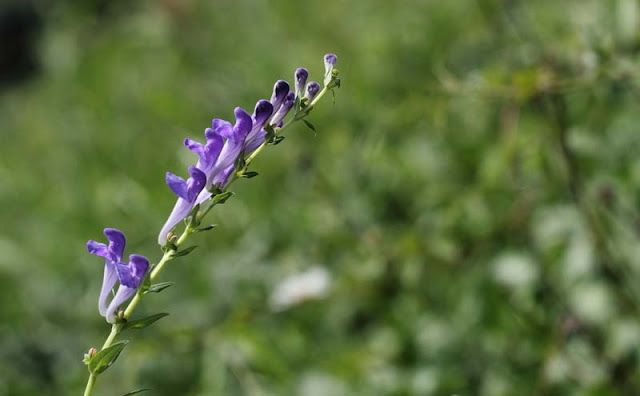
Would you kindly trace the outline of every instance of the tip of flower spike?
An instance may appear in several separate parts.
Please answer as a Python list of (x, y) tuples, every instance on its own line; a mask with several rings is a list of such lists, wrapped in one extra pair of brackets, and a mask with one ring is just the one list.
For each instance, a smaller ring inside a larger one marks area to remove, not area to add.
[(337, 61), (337, 57), (336, 55), (332, 53), (327, 53), (329, 54), (325, 54), (324, 58), (324, 62), (328, 64), (335, 65)]

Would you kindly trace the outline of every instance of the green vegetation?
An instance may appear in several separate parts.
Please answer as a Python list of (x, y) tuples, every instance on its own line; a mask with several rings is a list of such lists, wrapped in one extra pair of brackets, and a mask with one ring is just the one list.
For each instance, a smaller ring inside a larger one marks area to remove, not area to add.
[[(292, 81), (295, 67), (306, 66), (313, 77), (323, 74), (322, 54), (336, 52), (342, 83), (334, 102), (325, 99), (309, 116), (317, 135), (301, 124), (287, 130), (285, 141), (264, 151), (252, 167), (260, 176), (233, 184), (235, 196), (208, 216), (218, 227), (193, 238), (199, 249), (170, 263), (159, 280), (176, 283), (161, 293), (147, 296), (134, 315), (171, 314), (150, 328), (129, 333), (131, 341), (115, 365), (101, 375), (94, 395), (122, 395), (135, 389), (150, 388), (149, 395), (303, 395), (307, 396), (378, 395), (629, 395), (640, 390), (640, 88), (640, 6), (634, 0), (317, 1), (168, 1), (58, 2), (37, 9), (43, 19), (38, 49), (39, 72), (31, 78), (0, 90), (0, 374), (0, 395), (80, 395), (88, 377), (82, 354), (103, 342), (110, 328), (96, 311), (103, 265), (84, 250), (87, 239), (102, 239), (103, 227), (117, 227), (127, 234), (128, 251), (160, 259), (156, 236), (176, 199), (163, 182), (166, 170), (182, 176), (195, 157), (181, 145), (185, 137), (199, 140), (213, 117), (231, 119), (235, 105), (250, 111), (258, 98), (269, 98), (275, 79)], [(327, 268), (332, 284), (327, 297), (274, 311), (269, 298), (281, 280), (314, 267)]]

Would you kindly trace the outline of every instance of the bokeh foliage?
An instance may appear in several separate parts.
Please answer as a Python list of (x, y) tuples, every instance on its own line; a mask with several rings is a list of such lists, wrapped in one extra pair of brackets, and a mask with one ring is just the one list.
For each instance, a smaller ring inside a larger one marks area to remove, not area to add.
[[(144, 387), (159, 395), (490, 395), (533, 394), (628, 395), (640, 390), (638, 351), (640, 344), (640, 152), (638, 76), (640, 63), (640, 8), (635, 0), (316, 1), (67, 1), (34, 3), (30, 9), (37, 20), (36, 64), (31, 78), (3, 86), (0, 95), (0, 318), (0, 395), (79, 395), (86, 380), (82, 352), (101, 343), (109, 329), (96, 310), (102, 263), (84, 251), (86, 239), (100, 239), (102, 227), (120, 227), (128, 237), (128, 251), (159, 258), (155, 237), (175, 199), (162, 181), (166, 170), (182, 175), (195, 158), (180, 145), (184, 137), (199, 139), (212, 117), (230, 118), (235, 105), (250, 109), (258, 98), (267, 97), (276, 78), (291, 79), (295, 67), (307, 66), (315, 79), (321, 79), (323, 53), (337, 52), (343, 85), (334, 105), (326, 99), (310, 117), (320, 132), (316, 138), (301, 125), (288, 131), (285, 142), (266, 151), (255, 164), (260, 177), (233, 185), (237, 195), (211, 216), (219, 228), (195, 237), (200, 248), (187, 258), (173, 262), (163, 277), (177, 285), (144, 301), (140, 314), (167, 311), (171, 316), (136, 334), (118, 362), (98, 380), (97, 395), (114, 395)], [(268, 306), (268, 295), (281, 278), (316, 265), (327, 267), (334, 278), (330, 297), (274, 314)]]

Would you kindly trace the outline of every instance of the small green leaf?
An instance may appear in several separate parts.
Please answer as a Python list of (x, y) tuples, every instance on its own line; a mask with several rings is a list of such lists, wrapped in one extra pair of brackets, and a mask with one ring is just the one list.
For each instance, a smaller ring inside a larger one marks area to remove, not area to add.
[(285, 138), (285, 136), (276, 136), (274, 140), (273, 141), (272, 145), (276, 145), (283, 141)]
[(309, 127), (314, 133), (314, 134), (317, 133), (315, 126), (312, 123), (305, 119), (302, 119), (302, 120), (308, 128)]
[(124, 396), (129, 396), (141, 393), (147, 391), (152, 390), (149, 388), (143, 388), (145, 389), (140, 389), (129, 392), (123, 395)]
[(115, 361), (118, 357), (121, 352), (128, 343), (128, 340), (122, 340), (98, 352), (90, 361), (88, 367), (90, 372), (94, 374), (98, 374), (104, 371), (110, 367)]
[(163, 282), (159, 283), (150, 285), (148, 289), (144, 292), (144, 294), (151, 293), (158, 293), (167, 288), (175, 284), (174, 282)]
[(241, 177), (248, 178), (252, 178), (258, 175), (258, 172), (250, 171), (246, 172), (244, 172)]
[(141, 329), (147, 327), (162, 318), (169, 315), (168, 313), (161, 313), (153, 315), (141, 319), (129, 320), (122, 325), (122, 331), (130, 329)]
[(218, 226), (216, 224), (212, 224), (210, 225), (204, 226), (194, 230), (194, 232), (201, 232), (210, 230)]
[(173, 257), (182, 257), (187, 255), (192, 252), (192, 251), (198, 247), (197, 245), (193, 245), (182, 250), (174, 252), (172, 256)]

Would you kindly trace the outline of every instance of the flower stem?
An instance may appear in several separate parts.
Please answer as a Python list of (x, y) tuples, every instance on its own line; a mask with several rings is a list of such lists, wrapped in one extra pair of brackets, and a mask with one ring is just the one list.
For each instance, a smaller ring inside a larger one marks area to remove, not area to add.
[(93, 390), (93, 389), (97, 376), (92, 373), (90, 375), (85, 389), (84, 396), (90, 396)]
[[(150, 281), (154, 281), (157, 278), (168, 262), (174, 258), (178, 247), (182, 245), (195, 230), (189, 226), (186, 226), (184, 231), (174, 244), (176, 250), (167, 250), (157, 264), (153, 266), (150, 275)], [(307, 116), (312, 109), (318, 102), (331, 88), (325, 86), (308, 105), (281, 127), (276, 129), (276, 136), (280, 134), (293, 123), (302, 119)], [(269, 142), (264, 142), (248, 157), (246, 158), (244, 167), (233, 175), (222, 192), (226, 192), (231, 184), (246, 171), (248, 166), (260, 153), (265, 148)], [(128, 319), (143, 297), (145, 293), (139, 289), (122, 314), (122, 319)], [(112, 325), (111, 331), (104, 343), (101, 349), (102, 350), (111, 346), (119, 333), (121, 328), (120, 324), (116, 323)], [(91, 373), (85, 389), (84, 396), (90, 396), (97, 378), (97, 374)]]

